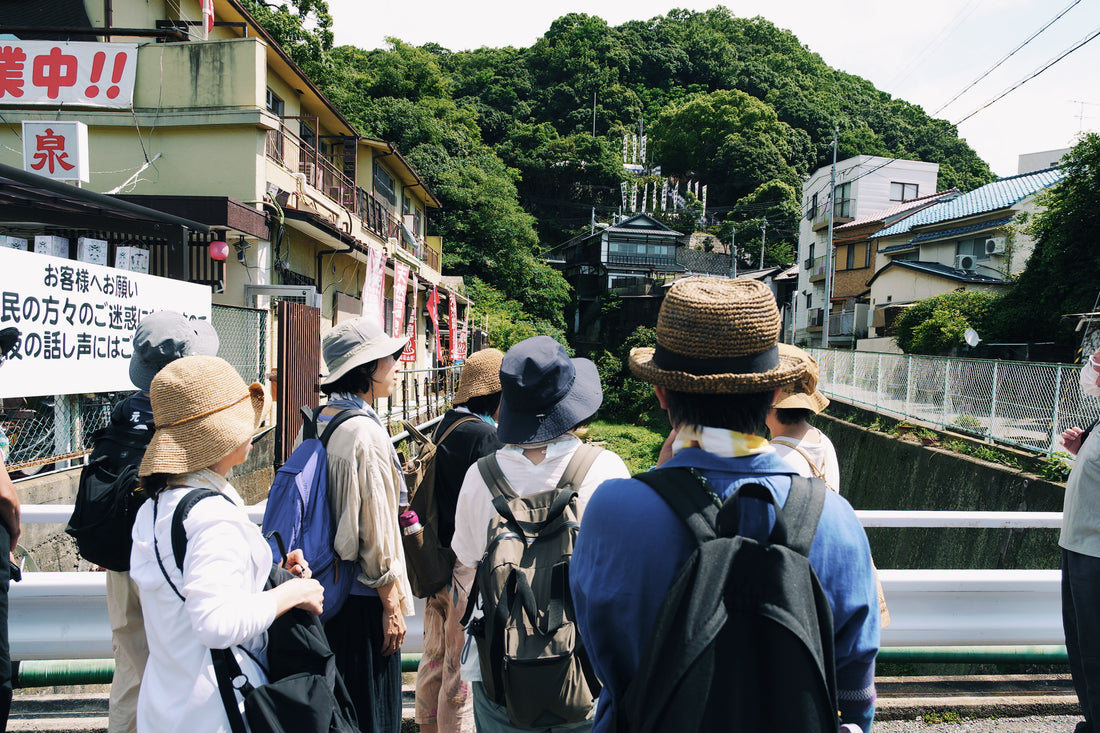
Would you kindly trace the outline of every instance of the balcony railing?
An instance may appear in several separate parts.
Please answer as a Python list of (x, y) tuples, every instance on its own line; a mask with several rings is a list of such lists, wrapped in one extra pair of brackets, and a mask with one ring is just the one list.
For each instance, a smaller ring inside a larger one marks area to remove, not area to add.
[(437, 272), (441, 271), (441, 252), (428, 247), (418, 234), (414, 236), (415, 244), (411, 244), (403, 237), (400, 222), (391, 212), (387, 203), (380, 200), (372, 193), (356, 185), (332, 159), (321, 153), (312, 145), (291, 132), (284, 119), (279, 129), (267, 131), (266, 157), (285, 167), (304, 175), (306, 183), (359, 218), (367, 229), (384, 241), (396, 241), (399, 247), (415, 256)]
[(814, 258), (809, 268), (809, 278), (811, 282), (824, 278), (826, 274), (827, 260), (827, 256), (819, 256), (821, 257)]
[[(853, 220), (853, 212), (855, 204), (854, 198), (849, 198), (845, 199), (837, 199), (833, 204), (832, 209), (834, 226), (849, 222)], [(818, 209), (817, 215), (812, 219), (812, 229), (815, 231), (827, 227), (829, 223), (829, 206), (823, 206)]]

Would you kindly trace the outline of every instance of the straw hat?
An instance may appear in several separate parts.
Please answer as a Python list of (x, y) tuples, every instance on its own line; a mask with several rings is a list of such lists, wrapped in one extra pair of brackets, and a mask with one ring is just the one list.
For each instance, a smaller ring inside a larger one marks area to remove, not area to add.
[(684, 393), (758, 393), (776, 389), (801, 378), (807, 366), (798, 359), (780, 352), (777, 345), (781, 321), (774, 297), (766, 285), (756, 280), (694, 277), (676, 282), (665, 296), (658, 315), (656, 348), (633, 348), (630, 355), (630, 369), (636, 377), (659, 386)]
[(819, 415), (829, 404), (829, 400), (817, 389), (819, 374), (817, 363), (811, 355), (799, 348), (788, 344), (779, 344), (780, 353), (789, 355), (802, 361), (806, 364), (806, 372), (801, 380), (783, 387), (773, 407), (777, 409), (808, 409)]
[(373, 318), (358, 317), (339, 324), (326, 333), (322, 341), (322, 354), (329, 374), (321, 380), (321, 385), (327, 385), (335, 382), (356, 367), (401, 352), (409, 340), (405, 337), (389, 337)]
[(153, 378), (167, 364), (181, 357), (195, 355), (216, 356), (219, 346), (219, 337), (209, 321), (189, 318), (180, 313), (172, 311), (159, 311), (150, 314), (141, 319), (134, 332), (132, 355), (129, 366), (129, 375), (132, 383), (141, 391), (148, 392)]
[(503, 442), (513, 444), (539, 443), (557, 438), (596, 413), (603, 399), (602, 386), (594, 363), (584, 358), (570, 359), (563, 346), (548, 336), (537, 336), (519, 342), (505, 354), (500, 368), (501, 398), (497, 428), (498, 437)]
[(471, 354), (467, 359), (463, 367), (459, 383), (453, 400), (455, 404), (462, 405), (472, 398), (496, 393), (501, 391), (501, 385), (499, 372), (504, 355), (500, 350), (493, 348), (487, 348)]
[(250, 439), (260, 424), (266, 408), (266, 393), (259, 383), (247, 385), (232, 366), (222, 358), (207, 356), (191, 356), (177, 359), (163, 368), (152, 381), (150, 396), (156, 429), (139, 468), (139, 477), (156, 473), (183, 474), (213, 465)]

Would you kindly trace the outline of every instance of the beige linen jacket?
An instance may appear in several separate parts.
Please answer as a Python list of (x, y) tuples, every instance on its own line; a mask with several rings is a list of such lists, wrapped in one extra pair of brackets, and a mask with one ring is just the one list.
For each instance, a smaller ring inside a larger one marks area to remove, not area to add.
[(398, 519), (398, 502), (404, 479), (395, 466), (390, 451), (390, 437), (380, 425), (369, 417), (355, 417), (338, 426), (329, 439), (327, 447), (327, 472), (329, 504), (336, 522), (334, 549), (343, 560), (358, 560), (360, 572), (358, 580), (373, 589), (396, 581), (400, 593), (403, 616), (414, 615), (413, 597), (408, 579)]

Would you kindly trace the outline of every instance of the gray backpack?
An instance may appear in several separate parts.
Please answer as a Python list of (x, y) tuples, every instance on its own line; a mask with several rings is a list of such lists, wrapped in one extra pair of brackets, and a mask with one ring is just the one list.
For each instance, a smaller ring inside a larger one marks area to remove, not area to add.
[(547, 728), (588, 719), (600, 689), (575, 625), (575, 613), (569, 592), (568, 569), (580, 522), (576, 507), (577, 488), (602, 448), (583, 444), (573, 455), (555, 489), (519, 497), (501, 471), (494, 454), (478, 460), (478, 467), (492, 495), (497, 515), (489, 521), (486, 551), (480, 562), (463, 621), (466, 625), (479, 597), (485, 616), (469, 623), (468, 632), (477, 642), (484, 687), (489, 697), (506, 708), (512, 723), (523, 728)]

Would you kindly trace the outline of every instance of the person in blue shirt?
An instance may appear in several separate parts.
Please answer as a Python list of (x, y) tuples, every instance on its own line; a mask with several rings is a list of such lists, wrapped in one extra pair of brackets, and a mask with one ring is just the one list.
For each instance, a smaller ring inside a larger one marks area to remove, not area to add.
[[(805, 363), (778, 341), (781, 322), (772, 292), (759, 281), (694, 277), (677, 282), (665, 296), (657, 321), (657, 348), (637, 348), (631, 351), (630, 366), (634, 376), (653, 384), (659, 405), (667, 411), (673, 429), (662, 450), (662, 465), (695, 468), (704, 475), (722, 500), (743, 484), (753, 482), (767, 486), (781, 506), (787, 500), (793, 471), (765, 439), (766, 417), (780, 387), (803, 378)], [(604, 481), (592, 496), (583, 519), (570, 569), (570, 582), (580, 632), (603, 687), (598, 703), (593, 731), (607, 731), (616, 701), (622, 699), (647, 647), (658, 611), (672, 582), (696, 545), (688, 529), (658, 494), (635, 478)], [(850, 504), (838, 494), (828, 491), (809, 558), (833, 610), (836, 676), (841, 720), (869, 731), (874, 716), (874, 672), (880, 630), (877, 594), (867, 538)], [(764, 541), (772, 521), (759, 501), (756, 515), (745, 509), (740, 533)]]

